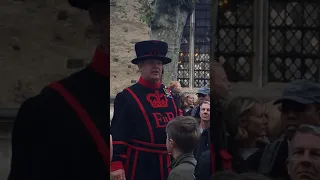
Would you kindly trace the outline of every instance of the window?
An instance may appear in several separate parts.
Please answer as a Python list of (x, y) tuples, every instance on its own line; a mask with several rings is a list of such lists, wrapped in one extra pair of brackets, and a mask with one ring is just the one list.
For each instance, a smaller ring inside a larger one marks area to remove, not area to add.
[(210, 62), (210, 46), (211, 38), (210, 15), (210, 0), (201, 0), (196, 4), (194, 13), (187, 19), (183, 34), (181, 41), (178, 70), (178, 79), (183, 87), (196, 88), (205, 86), (209, 86)]

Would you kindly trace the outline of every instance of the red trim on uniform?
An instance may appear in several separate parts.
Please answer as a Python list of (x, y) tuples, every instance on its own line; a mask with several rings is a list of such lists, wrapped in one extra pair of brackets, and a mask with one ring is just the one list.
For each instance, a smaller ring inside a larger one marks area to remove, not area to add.
[(157, 144), (145, 142), (137, 140), (132, 139), (131, 141), (135, 143), (136, 143), (149, 146), (152, 147), (162, 147), (166, 148), (166, 144)]
[(83, 123), (85, 127), (86, 127), (94, 141), (96, 145), (98, 150), (102, 156), (104, 162), (107, 169), (109, 169), (110, 157), (110, 150), (105, 141), (102, 137), (99, 130), (97, 128), (90, 117), (87, 112), (73, 95), (69, 93), (67, 89), (66, 89), (60, 84), (56, 82), (52, 82), (49, 86), (59, 92), (60, 94), (76, 113), (78, 117)]
[(110, 58), (105, 51), (101, 48), (97, 48), (95, 52), (94, 57), (93, 56), (91, 67), (97, 72), (105, 76), (109, 76), (110, 72)]
[(110, 170), (111, 172), (121, 169), (123, 169), (123, 165), (121, 161), (113, 161), (115, 162), (111, 162), (110, 165)]
[(138, 83), (142, 85), (143, 86), (147, 87), (151, 89), (159, 89), (161, 86), (161, 81), (160, 81), (156, 83), (152, 83), (147, 81), (141, 77), (140, 76)]
[(180, 116), (183, 116), (183, 110), (179, 109), (178, 108)]
[(225, 170), (232, 170), (232, 163), (231, 159), (232, 161), (232, 156), (225, 150), (220, 150), (220, 153), (219, 151), (221, 158), (222, 156), (222, 161), (224, 171)]
[(127, 143), (123, 141), (113, 141), (113, 145), (127, 145)]
[(138, 151), (140, 151), (152, 153), (164, 154), (168, 154), (168, 152), (167, 151), (157, 150), (150, 149), (139, 147), (129, 144), (125, 142), (118, 141), (114, 141), (114, 143), (112, 144), (117, 145), (126, 145), (126, 146)]
[(134, 156), (133, 167), (132, 166), (131, 180), (134, 180), (136, 169), (138, 157), (138, 151), (136, 151)]
[(164, 169), (163, 164), (164, 166), (163, 157), (162, 155), (159, 155), (160, 170), (160, 172), (161, 180), (164, 180)]
[(180, 116), (178, 114), (178, 110), (174, 100), (172, 97), (172, 101), (176, 114), (176, 116)]
[(149, 132), (150, 136), (150, 139), (151, 143), (154, 143), (154, 136), (152, 127), (150, 121), (146, 112), (142, 104), (139, 99), (135, 94), (130, 88), (126, 88), (126, 89), (133, 97), (136, 101), (143, 115), (145, 120), (148, 127)]
[(171, 168), (169, 168), (170, 164), (171, 164), (171, 160), (170, 155), (167, 155), (167, 164), (168, 170), (168, 174), (170, 174)]
[(126, 159), (129, 157), (126, 155), (120, 155), (121, 158)]

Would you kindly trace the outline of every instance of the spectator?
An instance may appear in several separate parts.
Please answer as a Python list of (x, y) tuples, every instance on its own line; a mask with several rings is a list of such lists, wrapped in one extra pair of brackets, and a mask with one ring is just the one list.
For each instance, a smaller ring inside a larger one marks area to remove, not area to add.
[(189, 116), (179, 116), (169, 122), (166, 127), (167, 137), (166, 143), (168, 152), (172, 155), (174, 159), (172, 163), (169, 168), (172, 169), (169, 175), (168, 180), (195, 180), (194, 174), (194, 170), (197, 162), (194, 157), (192, 153), (199, 141), (200, 133), (198, 124), (195, 119)]
[(278, 178), (289, 179), (287, 167), (288, 147), (288, 140), (290, 140), (298, 127), (302, 124), (307, 124), (316, 125), (320, 123), (320, 84), (312, 82), (305, 80), (298, 80), (293, 82), (286, 88), (284, 90), (281, 98), (276, 101), (275, 100), (275, 104), (280, 104), (281, 117), (283, 133), (277, 140), (271, 143), (263, 149), (259, 150), (248, 158), (247, 163), (251, 164), (253, 167), (257, 167), (256, 169), (259, 173), (267, 175), (274, 178)]
[(211, 153), (211, 159), (214, 159), (214, 162), (212, 162), (212, 173), (217, 171), (228, 170), (231, 168), (230, 161), (231, 161), (230, 156), (228, 152), (226, 152), (226, 137), (225, 126), (222, 115), (226, 108), (230, 94), (231, 87), (224, 69), (221, 64), (213, 60), (210, 64), (211, 68), (210, 69), (210, 85), (211, 90), (210, 94), (211, 100), (211, 111), (210, 115), (212, 120), (211, 124), (211, 128), (212, 132), (210, 136), (210, 140), (213, 147)]
[(287, 166), (289, 175), (292, 180), (306, 180), (304, 179), (313, 180), (320, 180), (320, 126), (305, 125), (301, 125), (291, 140), (289, 148), (288, 162)]
[(182, 103), (181, 109), (182, 109), (184, 113), (186, 113), (191, 109), (194, 107), (194, 95), (189, 93), (183, 93), (181, 97), (180, 96), (181, 100), (181, 105)]
[(209, 128), (210, 128), (210, 102), (206, 101), (204, 101), (200, 106), (200, 131), (201, 133), (205, 130)]
[(228, 128), (228, 132), (231, 136), (235, 143), (234, 143), (238, 148), (242, 148), (240, 153), (243, 159), (245, 159), (257, 150), (258, 146), (257, 145), (257, 139), (261, 137), (265, 137), (267, 134), (267, 120), (265, 116), (265, 109), (261, 103), (257, 100), (253, 98), (247, 97), (239, 97), (232, 99), (228, 106), (228, 108), (225, 114), (226, 116), (225, 121), (226, 119), (226, 124)]
[(182, 109), (181, 108), (183, 104), (181, 104), (180, 97), (182, 93), (182, 88), (180, 83), (178, 82), (180, 81), (171, 81), (168, 86), (168, 88), (169, 88), (174, 99), (178, 109)]
[(197, 161), (201, 155), (204, 151), (209, 150), (210, 146), (210, 102), (206, 101), (204, 101), (200, 107), (200, 129), (201, 135), (199, 144), (195, 152), (194, 151)]
[(210, 168), (210, 150), (206, 150), (208, 151), (203, 152), (199, 158), (198, 160), (197, 158), (197, 164), (195, 170), (195, 175), (196, 179), (205, 180), (210, 180), (211, 173)]
[(198, 99), (197, 104), (197, 106), (196, 106), (190, 110), (187, 114), (193, 117), (194, 117), (199, 120), (200, 118), (200, 105), (201, 105), (203, 101), (210, 101), (210, 89), (206, 87), (202, 87), (198, 90), (197, 95)]
[(257, 151), (260, 146), (258, 139), (267, 135), (267, 121), (265, 117), (265, 109), (261, 103), (257, 100), (253, 98), (245, 97), (238, 97), (231, 100), (225, 113), (225, 117), (227, 129), (228, 134), (229, 132), (228, 141), (228, 148), (229, 152), (233, 155), (234, 159), (234, 167), (233, 167), (236, 172), (245, 172), (251, 169), (248, 164), (245, 163), (245, 161), (249, 156)]

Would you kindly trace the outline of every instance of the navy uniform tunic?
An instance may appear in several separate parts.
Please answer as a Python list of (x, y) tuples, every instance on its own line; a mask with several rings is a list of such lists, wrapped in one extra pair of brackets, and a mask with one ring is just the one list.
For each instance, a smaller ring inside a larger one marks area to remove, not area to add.
[(169, 90), (165, 86), (160, 83), (155, 84), (151, 84), (141, 78), (140, 78), (138, 82), (122, 91), (116, 97), (114, 105), (114, 116), (111, 125), (111, 133), (113, 137), (113, 155), (113, 161), (111, 164), (111, 172), (120, 169), (125, 170), (127, 180), (166, 180), (168, 176), (169, 170), (168, 168), (171, 162), (170, 156), (167, 154), (166, 143), (166, 133), (165, 129), (168, 122), (180, 114), (180, 113)]
[(56, 83), (44, 88), (40, 94), (27, 100), (22, 105), (15, 120), (12, 137), (12, 158), (10, 174), (8, 180), (70, 180), (74, 179), (79, 180), (105, 180), (110, 178), (110, 173), (108, 165), (110, 163), (109, 145), (110, 134), (109, 127), (110, 118), (109, 103), (109, 58), (102, 50), (97, 49), (93, 62), (90, 66)]

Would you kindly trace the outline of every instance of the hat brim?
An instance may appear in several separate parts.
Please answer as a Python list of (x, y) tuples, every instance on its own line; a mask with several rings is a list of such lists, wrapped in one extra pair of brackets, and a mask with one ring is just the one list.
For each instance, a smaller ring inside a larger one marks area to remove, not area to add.
[(171, 63), (172, 60), (171, 59), (166, 57), (152, 56), (146, 56), (144, 57), (139, 57), (132, 60), (131, 62), (136, 65), (140, 62), (145, 60), (152, 59), (161, 60), (163, 65)]
[(73, 7), (78, 8), (84, 10), (88, 10), (91, 5), (92, 5), (93, 1), (91, 0), (68, 0), (70, 5)]
[(282, 97), (277, 100), (272, 104), (276, 105), (282, 103), (284, 101), (291, 101), (296, 102), (302, 104), (310, 104), (314, 103), (314, 101), (299, 97), (289, 96), (285, 96), (283, 97)]

